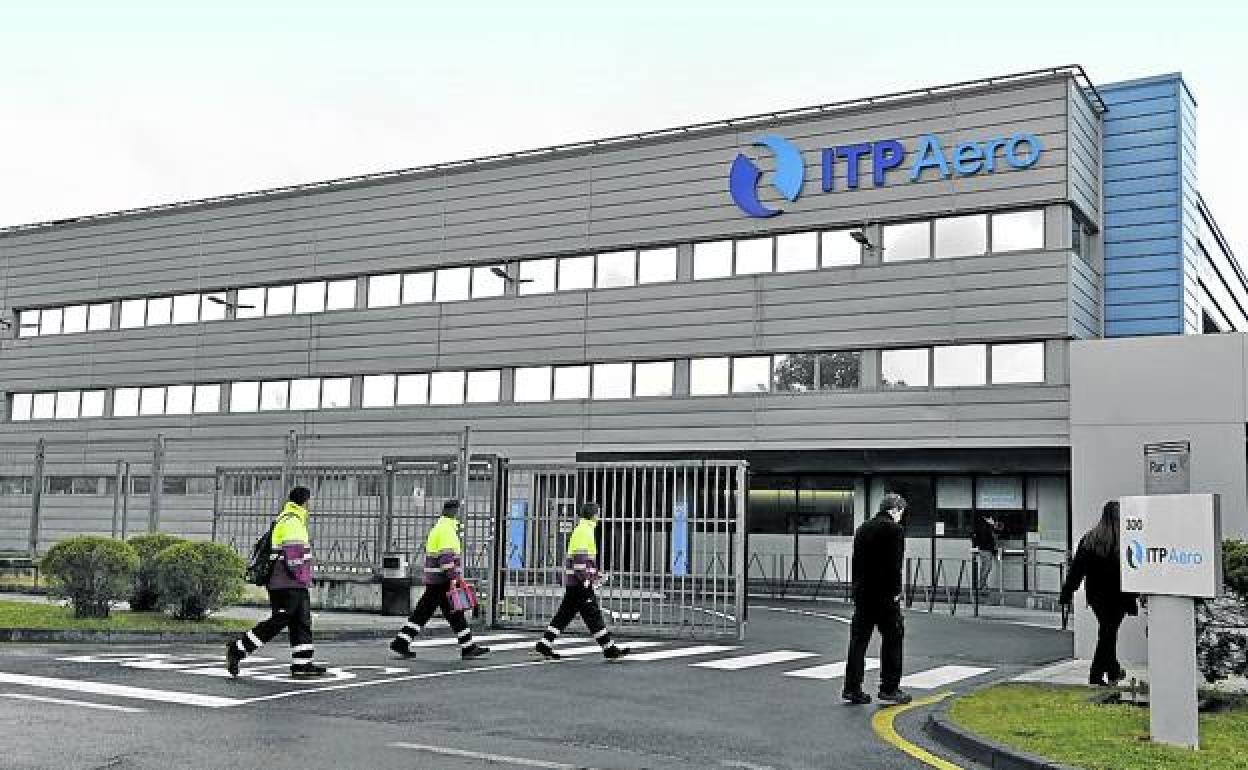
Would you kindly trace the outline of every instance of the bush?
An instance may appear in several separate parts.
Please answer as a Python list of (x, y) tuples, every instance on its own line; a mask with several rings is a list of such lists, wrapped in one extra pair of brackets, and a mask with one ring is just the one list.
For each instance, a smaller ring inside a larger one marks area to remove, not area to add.
[(1248, 676), (1248, 542), (1228, 540), (1223, 543), (1223, 566), (1226, 594), (1218, 599), (1197, 603), (1197, 660), (1199, 669), (1207, 682), (1212, 684), (1232, 676)]
[(1223, 559), (1224, 581), (1227, 588), (1237, 594), (1239, 599), (1248, 602), (1248, 542), (1236, 540), (1226, 540), (1223, 546)]
[(62, 541), (54, 546), (41, 561), (40, 569), (49, 578), (52, 595), (69, 599), (77, 618), (106, 618), (113, 603), (126, 597), (131, 592), (134, 575), (139, 568), (139, 557), (134, 548), (122, 541), (99, 536), (79, 536)]
[(170, 546), (188, 542), (183, 538), (163, 533), (153, 533), (133, 537), (128, 541), (138, 554), (140, 561), (133, 583), (133, 588), (128, 602), (132, 611), (152, 611), (158, 609), (160, 605), (156, 576), (156, 558), (159, 553)]
[(219, 543), (199, 542), (185, 542), (165, 548), (156, 557), (156, 580), (161, 606), (179, 619), (200, 620), (210, 613), (240, 600), (243, 596), (245, 563), (230, 547)]

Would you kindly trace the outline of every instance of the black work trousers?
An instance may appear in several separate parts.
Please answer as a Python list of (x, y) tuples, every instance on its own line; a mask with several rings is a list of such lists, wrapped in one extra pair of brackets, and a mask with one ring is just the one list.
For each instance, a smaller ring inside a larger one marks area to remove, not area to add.
[(873, 632), (878, 629), (881, 637), (881, 664), (880, 691), (891, 692), (899, 688), (902, 675), (904, 624), (900, 606), (896, 601), (856, 601), (850, 631), (850, 639), (844, 686), (845, 692), (859, 692), (862, 688), (865, 670), (865, 658)]
[(593, 588), (588, 585), (576, 585), (566, 587), (564, 596), (555, 614), (543, 635), (543, 641), (548, 645), (553, 644), (558, 636), (563, 632), (575, 617), (579, 614), (593, 637), (604, 650), (612, 646), (613, 642), (608, 631)]
[(271, 615), (239, 639), (239, 645), (245, 653), (250, 654), (269, 642), (284, 629), (288, 630), (292, 663), (310, 663), (314, 655), (310, 594), (307, 588), (268, 589)]
[(420, 633), (436, 611), (440, 610), (443, 616), (455, 633), (461, 649), (465, 649), (473, 645), (472, 635), (463, 611), (453, 609), (447, 593), (449, 587), (446, 583), (437, 585), (427, 585), (406, 623), (396, 637), (401, 641), (410, 644), (415, 636)]
[(1118, 603), (1102, 604), (1092, 604), (1092, 608), (1098, 623), (1098, 638), (1090, 673), (1090, 679), (1099, 679), (1104, 676), (1114, 676), (1122, 669), (1116, 655), (1118, 633), (1126, 613), (1124, 608)]

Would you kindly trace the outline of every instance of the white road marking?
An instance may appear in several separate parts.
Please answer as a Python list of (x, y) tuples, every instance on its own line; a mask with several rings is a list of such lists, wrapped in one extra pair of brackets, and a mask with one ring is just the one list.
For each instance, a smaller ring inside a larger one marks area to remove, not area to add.
[(757, 610), (813, 617), (839, 622), (848, 625), (852, 623), (852, 619), (836, 615), (796, 609), (773, 607), (757, 606), (759, 607), (751, 607), (751, 610)]
[(10, 684), (29, 687), (95, 694), (125, 698), (215, 708), (234, 706), (247, 702), (239, 699), (205, 695), (183, 692), (151, 689), (101, 683), (82, 680), (64, 679), (23, 675), (0, 672), (0, 683)]
[[(454, 636), (450, 637), (429, 639), (419, 639), (409, 644), (409, 648), (415, 649), (457, 645), (459, 640)], [(493, 635), (474, 636), (474, 641), (481, 643), (486, 643), (494, 641), (504, 641), (524, 638), (523, 634), (497, 634)]]
[(991, 672), (992, 668), (955, 665), (947, 665), (920, 672), (903, 677), (901, 686), (916, 689), (933, 689), (945, 686), (963, 680)]
[(391, 748), (405, 749), (438, 755), (480, 760), (489, 763), (497, 763), (527, 767), (544, 768), (548, 770), (595, 770), (582, 765), (575, 765), (510, 756), (470, 751), (403, 742), (388, 743)]
[(773, 651), (691, 664), (693, 666), (721, 670), (740, 670), (777, 663), (782, 663), (814, 657), (818, 657), (816, 653), (788, 650), (777, 650)]
[(714, 645), (700, 645), (698, 646), (686, 647), (632, 655), (622, 659), (623, 663), (634, 661), (645, 662), (712, 654), (738, 649), (734, 646)]
[(381, 679), (354, 682), (315, 688), (289, 691), (245, 699), (240, 699), (227, 705), (241, 705), (325, 692), (375, 686), (394, 683), (449, 677), (500, 670), (547, 665), (549, 661), (537, 660), (466, 668), (460, 668)]
[(115, 711), (129, 713), (146, 713), (146, 709), (122, 706), (56, 698), (19, 693), (0, 693), (0, 698), (7, 698), (81, 707), (100, 710)]
[[(847, 665), (845, 661), (786, 672), (783, 676), (816, 680), (830, 680), (844, 677)], [(871, 658), (866, 658), (864, 670), (868, 671), (880, 669), (880, 659)]]
[[(557, 651), (564, 656), (575, 656), (601, 653), (602, 649), (600, 645), (595, 643), (577, 647), (561, 648)], [(649, 641), (633, 641), (635, 642), (621, 643), (621, 646), (628, 647), (635, 649), (642, 649), (662, 646), (665, 642)]]

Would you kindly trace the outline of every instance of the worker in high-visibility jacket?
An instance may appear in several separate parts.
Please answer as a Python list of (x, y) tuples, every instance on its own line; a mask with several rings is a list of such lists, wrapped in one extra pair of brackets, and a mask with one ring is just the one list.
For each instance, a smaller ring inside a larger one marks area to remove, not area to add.
[(554, 647), (557, 637), (564, 631), (575, 616), (579, 613), (593, 637), (601, 647), (604, 655), (608, 660), (616, 660), (630, 653), (630, 648), (616, 645), (605, 623), (595, 595), (595, 588), (600, 582), (597, 559), (598, 555), (595, 533), (601, 509), (596, 503), (583, 503), (579, 511), (580, 520), (568, 538), (564, 575), (565, 595), (556, 613), (535, 648), (537, 654), (553, 660), (561, 657)]
[(423, 573), (424, 592), (407, 621), (390, 644), (390, 649), (403, 657), (414, 657), (411, 645), (415, 638), (423, 633), (425, 626), (436, 610), (440, 610), (458, 639), (462, 659), (469, 660), (487, 655), (490, 649), (474, 642), (463, 610), (454, 610), (447, 594), (462, 577), (462, 547), (458, 532), (459, 500), (451, 499), (444, 504), (441, 516), (427, 537)]
[(233, 676), (238, 677), (240, 662), (277, 636), (284, 627), (288, 630), (291, 652), (291, 676), (295, 678), (318, 677), (326, 673), (326, 667), (315, 664), (309, 587), (313, 584), (313, 566), (308, 524), (309, 511), (307, 505), (312, 493), (306, 487), (295, 486), (289, 494), (288, 499), (276, 520), (271, 534), (272, 568), (267, 587), (272, 612), (271, 616), (240, 637), (227, 644), (226, 653), (227, 670)]

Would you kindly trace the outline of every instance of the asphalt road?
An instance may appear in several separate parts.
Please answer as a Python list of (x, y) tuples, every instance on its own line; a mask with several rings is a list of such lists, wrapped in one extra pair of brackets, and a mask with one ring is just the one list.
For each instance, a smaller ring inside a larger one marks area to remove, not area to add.
[[(755, 602), (745, 643), (689, 640), (661, 643), (637, 652), (680, 656), (607, 664), (596, 654), (574, 655), (554, 664), (538, 661), (526, 650), (532, 636), (521, 634), (494, 644), (524, 643), (523, 649), (500, 650), (484, 661), (462, 664), (452, 646), (429, 646), (414, 660), (396, 660), (381, 643), (322, 644), (316, 656), (336, 669), (330, 681), (292, 682), (286, 675), (287, 653), (283, 636), (246, 663), (242, 679), (225, 678), (217, 647), (169, 646), (8, 645), (0, 647), (0, 768), (453, 768), (511, 767), (574, 768), (826, 768), (908, 770), (926, 766), (880, 740), (870, 726), (876, 708), (842, 705), (837, 664), (844, 661), (849, 608), (835, 604), (798, 615), (810, 605)], [(1071, 635), (1042, 628), (908, 613), (905, 666), (915, 696), (962, 690), (1070, 655)], [(928, 746), (919, 729), (923, 713), (916, 709), (896, 720), (902, 735)], [(564, 647), (582, 648), (588, 640), (569, 639)]]

